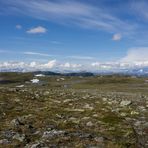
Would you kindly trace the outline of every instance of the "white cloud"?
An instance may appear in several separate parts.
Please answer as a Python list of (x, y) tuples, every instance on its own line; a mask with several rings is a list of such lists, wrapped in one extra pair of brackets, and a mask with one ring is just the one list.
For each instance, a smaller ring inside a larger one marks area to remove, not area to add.
[(118, 33), (116, 34), (114, 34), (112, 38), (112, 40), (117, 41), (121, 40), (122, 39), (122, 35)]
[(30, 71), (45, 70), (49, 70), (55, 67), (56, 65), (56, 60), (51, 60), (46, 63), (42, 63), (36, 62), (34, 61), (29, 63), (25, 62), (0, 62), (0, 71), (6, 70), (11, 71), (15, 71), (19, 70), (26, 71)]
[(38, 63), (34, 61), (30, 63), (27, 65), (28, 67), (42, 70), (50, 69), (54, 67), (56, 65), (57, 61), (55, 60), (51, 60), (51, 61), (46, 62), (48, 63)]
[(27, 33), (31, 34), (35, 34), (46, 33), (47, 31), (47, 29), (41, 26), (37, 26), (39, 27), (32, 28), (28, 30), (27, 29)]
[(101, 70), (108, 70), (113, 69), (118, 67), (118, 64), (114, 62), (106, 62), (102, 63), (98, 62), (93, 62), (95, 63), (91, 63), (91, 66), (96, 69)]
[(129, 49), (126, 56), (121, 59), (122, 62), (141, 62), (148, 61), (148, 47), (136, 47), (138, 48), (133, 48)]
[(22, 26), (18, 24), (17, 26), (16, 24), (16, 29), (22, 29)]
[(36, 62), (32, 62), (28, 65), (31, 67), (36, 67), (37, 63)]
[(100, 63), (99, 62), (98, 62), (91, 63), (91, 66), (96, 67), (96, 66), (100, 66)]
[(60, 65), (60, 67), (65, 68), (71, 69), (75, 68), (79, 68), (83, 65), (79, 64), (72, 64), (68, 62), (65, 63)]
[(57, 61), (56, 60), (52, 60), (47, 63), (42, 65), (43, 68), (49, 68), (49, 69), (53, 68), (56, 64)]

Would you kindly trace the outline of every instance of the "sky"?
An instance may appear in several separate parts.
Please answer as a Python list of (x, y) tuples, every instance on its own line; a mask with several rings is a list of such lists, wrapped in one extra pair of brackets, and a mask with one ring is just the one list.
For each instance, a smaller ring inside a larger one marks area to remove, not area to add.
[(7, 68), (27, 67), (29, 69), (39, 69), (43, 70), (56, 69), (78, 70), (123, 69), (138, 66), (148, 66), (148, 8), (147, 10), (148, 0), (71, 0), (0, 0), (0, 69)]

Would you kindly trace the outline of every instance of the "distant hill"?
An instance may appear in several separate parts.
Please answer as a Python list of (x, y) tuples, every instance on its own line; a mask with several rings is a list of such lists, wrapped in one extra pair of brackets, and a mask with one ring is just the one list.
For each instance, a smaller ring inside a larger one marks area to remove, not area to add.
[(94, 76), (94, 74), (90, 72), (79, 72), (65, 73), (54, 72), (48, 71), (37, 71), (32, 73), (35, 75), (38, 74), (42, 74), (47, 76), (51, 76), (49, 75), (54, 76), (81, 76), (85, 77), (90, 76)]
[(35, 75), (38, 74), (48, 75), (51, 76), (49, 75), (54, 76), (59, 76), (63, 74), (55, 72), (49, 71), (36, 71), (32, 73)]
[(76, 73), (68, 73), (63, 75), (68, 76), (84, 76), (82, 77), (94, 76), (94, 74), (90, 72), (78, 72)]

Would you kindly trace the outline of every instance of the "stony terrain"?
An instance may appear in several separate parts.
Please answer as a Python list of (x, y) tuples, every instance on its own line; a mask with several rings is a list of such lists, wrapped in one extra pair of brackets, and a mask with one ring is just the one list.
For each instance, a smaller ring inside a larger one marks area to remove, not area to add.
[(5, 73), (0, 75), (0, 147), (5, 148), (51, 148), (110, 148), (148, 148), (148, 83), (146, 78), (142, 78), (122, 76), (93, 76), (89, 77), (53, 76), (38, 77), (40, 83), (33, 84), (30, 80), (36, 77), (32, 74), (21, 74), (11, 73), (9, 74)]

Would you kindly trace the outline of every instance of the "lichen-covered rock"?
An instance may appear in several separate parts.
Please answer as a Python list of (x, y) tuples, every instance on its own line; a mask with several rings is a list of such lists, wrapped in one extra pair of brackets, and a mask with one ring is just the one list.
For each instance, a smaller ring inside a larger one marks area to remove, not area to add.
[(13, 139), (19, 140), (21, 142), (25, 141), (26, 136), (23, 134), (16, 133), (13, 137)]
[(1, 145), (5, 145), (11, 143), (6, 139), (1, 139), (0, 142)]
[(59, 130), (54, 130), (56, 129), (49, 131), (45, 131), (43, 134), (42, 138), (47, 138), (45, 139), (52, 138), (54, 137), (52, 136), (58, 136), (64, 134), (66, 132)]
[(120, 105), (123, 106), (127, 106), (132, 104), (133, 103), (129, 100), (124, 100), (120, 102)]

